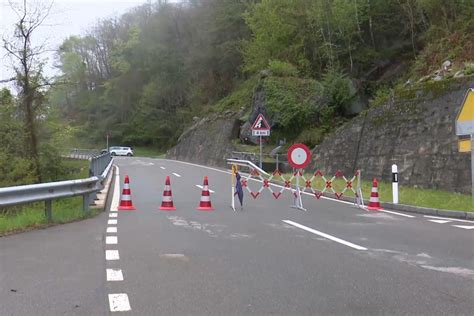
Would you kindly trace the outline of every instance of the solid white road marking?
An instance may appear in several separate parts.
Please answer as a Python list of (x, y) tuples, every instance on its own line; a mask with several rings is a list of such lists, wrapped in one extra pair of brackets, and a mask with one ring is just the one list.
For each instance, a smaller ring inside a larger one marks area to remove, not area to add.
[(439, 223), (437, 224), (442, 224), (447, 223), (452, 221), (446, 220), (429, 220), (430, 222)]
[(357, 250), (367, 250), (367, 248), (357, 245), (352, 243), (330, 235), (316, 230), (300, 224), (289, 220), (284, 220), (282, 221), (286, 223), (302, 229), (312, 233), (328, 239), (342, 244), (349, 247), (353, 248)]
[(107, 279), (107, 281), (122, 281), (124, 280), (122, 270), (120, 269), (106, 269)]
[(118, 237), (116, 236), (106, 236), (106, 244), (117, 244), (118, 242)]
[(176, 173), (171, 173), (177, 177), (181, 177), (182, 176)]
[(385, 210), (379, 210), (382, 212), (388, 213), (401, 216), (411, 218), (413, 218), (417, 216), (409, 215), (397, 212)]
[(131, 307), (129, 302), (128, 295), (124, 293), (119, 293), (117, 294), (109, 294), (109, 302), (110, 310), (111, 312), (115, 312), (130, 311)]
[[(196, 185), (196, 187), (200, 188), (202, 191), (203, 187), (202, 185), (201, 185)], [(209, 188), (209, 192), (214, 193), (216, 192), (212, 190), (210, 189)]]
[(107, 231), (105, 232), (110, 233), (117, 233), (117, 227), (107, 227)]
[(474, 229), (474, 226), (460, 225), (453, 225), (451, 226), (465, 229), (470, 230), (470, 229)]
[(106, 260), (110, 261), (114, 260), (118, 260), (120, 259), (119, 255), (119, 251), (117, 250), (106, 250), (105, 252)]
[(118, 217), (118, 213), (109, 213), (109, 217), (112, 218), (117, 218)]
[(474, 221), (465, 220), (452, 218), (442, 217), (434, 216), (424, 215), (424, 217), (429, 218), (439, 219), (444, 220), (455, 221), (469, 223), (474, 224)]
[(159, 167), (163, 170), (167, 169), (165, 167), (161, 166)]
[(119, 204), (120, 194), (120, 183), (119, 168), (118, 166), (114, 166), (116, 167), (115, 172), (115, 180), (113, 196), (111, 204), (110, 212), (117, 212)]
[(109, 219), (108, 221), (108, 225), (116, 225), (117, 223), (117, 219)]

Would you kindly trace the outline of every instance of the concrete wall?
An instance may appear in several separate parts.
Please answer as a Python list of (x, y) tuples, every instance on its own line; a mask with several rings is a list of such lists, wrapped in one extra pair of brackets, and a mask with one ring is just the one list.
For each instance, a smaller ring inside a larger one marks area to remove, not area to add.
[(459, 153), (457, 147), (457, 137), (454, 129), (455, 119), (468, 88), (474, 87), (474, 76), (455, 80), (425, 83), (422, 87), (407, 89), (394, 94), (388, 101), (363, 113), (337, 130), (313, 150), (314, 163), (313, 167), (333, 172), (340, 169), (345, 173), (349, 173), (358, 168), (362, 170), (363, 177), (369, 179), (373, 177), (387, 181), (391, 180), (391, 165), (394, 163), (398, 165), (401, 184), (413, 185), (426, 188), (438, 188), (452, 191), (468, 193), (471, 187), (470, 166), (470, 154)]

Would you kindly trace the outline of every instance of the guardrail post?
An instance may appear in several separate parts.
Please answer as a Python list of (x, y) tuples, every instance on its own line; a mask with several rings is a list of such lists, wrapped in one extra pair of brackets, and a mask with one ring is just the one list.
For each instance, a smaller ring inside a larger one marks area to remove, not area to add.
[(45, 216), (48, 222), (51, 222), (52, 220), (52, 200), (46, 200), (45, 203)]
[(87, 212), (89, 209), (89, 194), (84, 194), (83, 197), (83, 212)]

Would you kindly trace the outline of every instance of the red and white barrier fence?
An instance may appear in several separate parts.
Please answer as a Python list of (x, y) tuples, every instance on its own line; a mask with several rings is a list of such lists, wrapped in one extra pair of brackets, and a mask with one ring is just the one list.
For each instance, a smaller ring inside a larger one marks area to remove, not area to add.
[[(239, 167), (247, 167), (250, 171), (240, 177), (241, 186), (255, 199), (261, 196), (265, 190), (269, 191), (275, 199), (279, 199), (283, 195), (285, 191), (289, 191), (293, 197), (294, 201), (294, 207), (299, 209), (304, 210), (301, 200), (301, 192), (310, 193), (318, 200), (323, 197), (341, 200), (343, 196), (350, 192), (354, 197), (354, 204), (361, 208), (364, 208), (361, 186), (361, 173), (358, 169), (352, 177), (348, 178), (339, 170), (333, 175), (327, 176), (319, 169), (309, 177), (305, 176), (302, 168), (295, 171), (289, 176), (283, 175), (279, 170), (275, 170), (271, 175), (267, 173), (250, 162), (242, 160), (230, 159), (227, 162), (232, 165), (232, 207), (235, 211), (235, 188), (236, 181), (235, 177)], [(252, 180), (261, 183), (260, 189), (253, 191), (249, 184)], [(344, 187), (337, 191), (336, 187), (340, 187), (342, 183), (337, 179), (341, 179), (344, 183)], [(316, 186), (319, 183), (323, 183), (321, 187)], [(335, 187), (335, 182), (338, 182)], [(277, 182), (274, 180), (281, 180)]]

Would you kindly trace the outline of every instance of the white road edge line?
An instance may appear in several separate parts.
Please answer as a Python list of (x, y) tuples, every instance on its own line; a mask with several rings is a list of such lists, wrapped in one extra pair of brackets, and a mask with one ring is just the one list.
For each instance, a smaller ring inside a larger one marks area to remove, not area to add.
[[(203, 186), (201, 185), (197, 185), (195, 186), (202, 190), (203, 188)], [(214, 191), (210, 189), (209, 188), (209, 192), (214, 193), (216, 192)]]
[(110, 226), (112, 227), (107, 227), (107, 228), (106, 232), (109, 233), (117, 233), (117, 227), (116, 227)]
[(114, 244), (114, 245), (118, 243), (118, 237), (116, 236), (106, 236), (106, 244)]
[(122, 281), (124, 280), (122, 270), (120, 269), (106, 269), (107, 281)]
[(112, 312), (117, 312), (130, 311), (131, 307), (129, 302), (128, 295), (124, 293), (118, 293), (116, 294), (110, 294), (108, 295), (109, 299), (109, 304), (111, 313)]
[(106, 250), (105, 252), (106, 260), (109, 261), (118, 260), (120, 259), (119, 252), (118, 250)]
[(316, 230), (300, 224), (289, 220), (281, 220), (286, 223), (302, 229), (312, 233), (328, 239), (339, 243), (357, 250), (368, 250), (367, 248), (357, 245), (347, 241), (341, 239), (322, 232)]
[(469, 223), (474, 224), (474, 221), (465, 220), (452, 218), (446, 217), (442, 217), (434, 216), (424, 215), (424, 217), (429, 218), (440, 219), (444, 220), (455, 221)]
[(176, 173), (171, 173), (177, 177), (181, 177), (182, 176)]
[(115, 167), (115, 180), (113, 196), (111, 204), (110, 212), (117, 212), (118, 210), (120, 195), (120, 177), (119, 168), (116, 164)]

